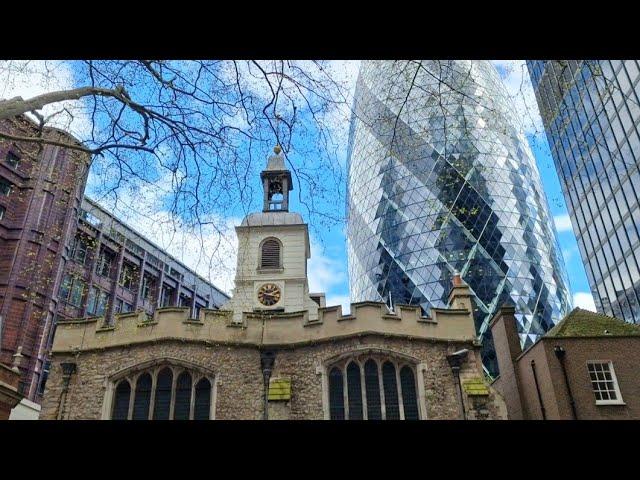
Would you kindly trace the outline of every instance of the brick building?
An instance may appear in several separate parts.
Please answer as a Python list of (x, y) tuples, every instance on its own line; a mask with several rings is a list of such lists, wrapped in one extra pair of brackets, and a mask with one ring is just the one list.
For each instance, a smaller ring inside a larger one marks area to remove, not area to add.
[(309, 292), (307, 262), (310, 257), (308, 229), (300, 214), (289, 212), (288, 195), (293, 186), (278, 147), (261, 176), (264, 188), (264, 211), (249, 214), (236, 229), (239, 243), (235, 287), (232, 298), (220, 309), (201, 308), (197, 314), (187, 307), (162, 307), (149, 316), (145, 311), (116, 313), (113, 322), (107, 325), (94, 318), (59, 320), (52, 350), (52, 366), (42, 405), (41, 419), (499, 419), (506, 418), (506, 405), (498, 393), (485, 382), (473, 317), (473, 296), (458, 274), (451, 289), (448, 308), (432, 308), (429, 317), (423, 317), (419, 307), (368, 302), (352, 304), (350, 314), (344, 314), (340, 306), (326, 306), (324, 294)]
[[(49, 145), (39, 145), (31, 143), (2, 141), (0, 145), (0, 363), (17, 368), (21, 374), (18, 389), (29, 405), (38, 400), (37, 391), (46, 358), (46, 339), (55, 317), (56, 307), (56, 294), (62, 278), (66, 239), (76, 230), (76, 220), (82, 198), (88, 170), (89, 156), (77, 150)], [(19, 137), (35, 137), (39, 133), (34, 123), (23, 117), (1, 123), (0, 127), (4, 132)], [(71, 135), (53, 128), (44, 128), (42, 136), (64, 143), (79, 144)]]
[[(0, 363), (20, 370), (18, 391), (25, 398), (20, 405), (26, 412), (16, 412), (12, 418), (37, 416), (49, 369), (48, 353), (51, 347), (57, 321), (95, 316), (103, 324), (111, 324), (114, 314), (141, 310), (151, 315), (158, 306), (186, 306), (194, 317), (201, 308), (217, 308), (229, 298), (224, 293), (149, 240), (116, 218), (84, 195), (90, 156), (77, 150), (47, 145), (39, 149), (36, 145), (17, 142), (0, 141)], [(15, 120), (2, 123), (0, 127), (21, 136), (36, 136), (36, 126), (24, 116)], [(79, 144), (72, 136), (56, 129), (45, 129), (42, 135), (57, 136), (61, 142)]]
[(510, 419), (640, 419), (640, 327), (608, 316), (576, 308), (536, 343), (523, 352), (520, 348), (513, 307), (505, 306), (495, 316), (491, 325), (501, 375), (492, 384), (502, 395), (506, 403)]

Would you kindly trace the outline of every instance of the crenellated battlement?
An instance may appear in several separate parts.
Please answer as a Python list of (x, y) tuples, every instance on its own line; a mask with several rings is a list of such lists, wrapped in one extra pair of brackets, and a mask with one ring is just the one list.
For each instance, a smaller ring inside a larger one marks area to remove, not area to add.
[(280, 313), (265, 311), (243, 312), (241, 322), (233, 322), (233, 311), (201, 309), (198, 319), (189, 317), (189, 308), (176, 307), (158, 308), (152, 317), (143, 311), (116, 315), (113, 325), (105, 325), (102, 318), (77, 319), (59, 322), (52, 351), (63, 352), (102, 349), (163, 340), (179, 340), (188, 342), (256, 346), (264, 345), (285, 347), (329, 341), (333, 339), (373, 334), (438, 341), (473, 341), (476, 337), (471, 311), (463, 308), (433, 308), (429, 317), (423, 317), (419, 307), (408, 305), (397, 305), (392, 313), (384, 303), (374, 302), (351, 303), (350, 314), (343, 314), (341, 305), (318, 308), (318, 320), (309, 320), (307, 311)]

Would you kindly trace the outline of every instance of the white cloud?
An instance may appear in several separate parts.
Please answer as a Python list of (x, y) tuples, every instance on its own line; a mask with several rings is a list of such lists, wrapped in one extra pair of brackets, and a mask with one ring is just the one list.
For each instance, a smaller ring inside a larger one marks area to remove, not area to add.
[(350, 299), (349, 295), (331, 295), (326, 297), (326, 305), (329, 306), (342, 305), (342, 314), (345, 315), (350, 313)]
[(578, 307), (587, 310), (595, 312), (596, 308), (592, 294), (589, 292), (576, 292), (573, 297), (573, 301), (574, 307)]
[(224, 219), (213, 215), (203, 218), (204, 225), (192, 225), (184, 223), (176, 214), (161, 207), (163, 198), (170, 192), (161, 186), (171, 186), (171, 179), (161, 179), (153, 185), (143, 185), (134, 192), (128, 191), (119, 191), (117, 197), (101, 198), (94, 199), (119, 219), (192, 269), (219, 288), (229, 294), (233, 288), (236, 267), (237, 239), (233, 226), (240, 224), (240, 219), (232, 217)]
[(508, 93), (515, 105), (517, 115), (522, 123), (526, 134), (535, 135), (542, 134), (544, 130), (533, 88), (530, 79), (525, 60), (494, 60), (492, 62), (497, 69), (502, 79)]
[(564, 214), (560, 215), (557, 215), (553, 217), (556, 229), (559, 232), (568, 232), (572, 231), (572, 226), (570, 218), (568, 214)]
[[(19, 96), (25, 99), (31, 98), (49, 92), (76, 88), (73, 72), (69, 63), (62, 61), (46, 60), (42, 61), (28, 60), (2, 60), (0, 64), (0, 99), (7, 99)], [(44, 106), (39, 112), (46, 118), (52, 116), (47, 122), (47, 125), (65, 130), (82, 140), (90, 134), (91, 129), (90, 116), (86, 110), (84, 101), (66, 101)]]
[(308, 263), (309, 287), (311, 292), (330, 292), (334, 286), (342, 285), (346, 278), (345, 265), (341, 262), (332, 258), (323, 252), (321, 247), (312, 237), (311, 242), (311, 258)]

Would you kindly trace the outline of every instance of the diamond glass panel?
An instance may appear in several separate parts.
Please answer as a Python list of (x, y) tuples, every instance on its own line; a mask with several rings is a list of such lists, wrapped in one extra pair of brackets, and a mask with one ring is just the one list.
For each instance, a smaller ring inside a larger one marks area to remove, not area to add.
[(477, 297), (474, 314), (478, 333), (483, 342), (483, 363), (491, 374), (498, 373), (488, 323), (498, 308), (507, 301), (516, 305), (522, 346), (527, 347), (568, 313), (571, 305), (566, 275), (538, 169), (513, 105), (495, 68), (487, 61), (424, 61), (363, 61), (357, 84), (348, 153), (349, 170), (347, 207), (349, 272), (352, 302), (369, 300), (420, 305), (426, 314), (433, 307), (447, 306), (453, 272), (458, 269)]

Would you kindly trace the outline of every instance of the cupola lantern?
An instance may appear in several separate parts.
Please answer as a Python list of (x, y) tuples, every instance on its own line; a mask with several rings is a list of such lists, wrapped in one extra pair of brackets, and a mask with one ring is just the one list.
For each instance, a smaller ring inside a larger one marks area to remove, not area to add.
[(292, 178), (289, 170), (285, 168), (284, 159), (281, 153), (281, 147), (277, 144), (273, 150), (274, 154), (268, 160), (266, 169), (261, 172), (261, 179), (263, 183), (264, 195), (264, 199), (263, 212), (278, 211), (288, 211), (289, 201), (289, 191), (293, 190)]

